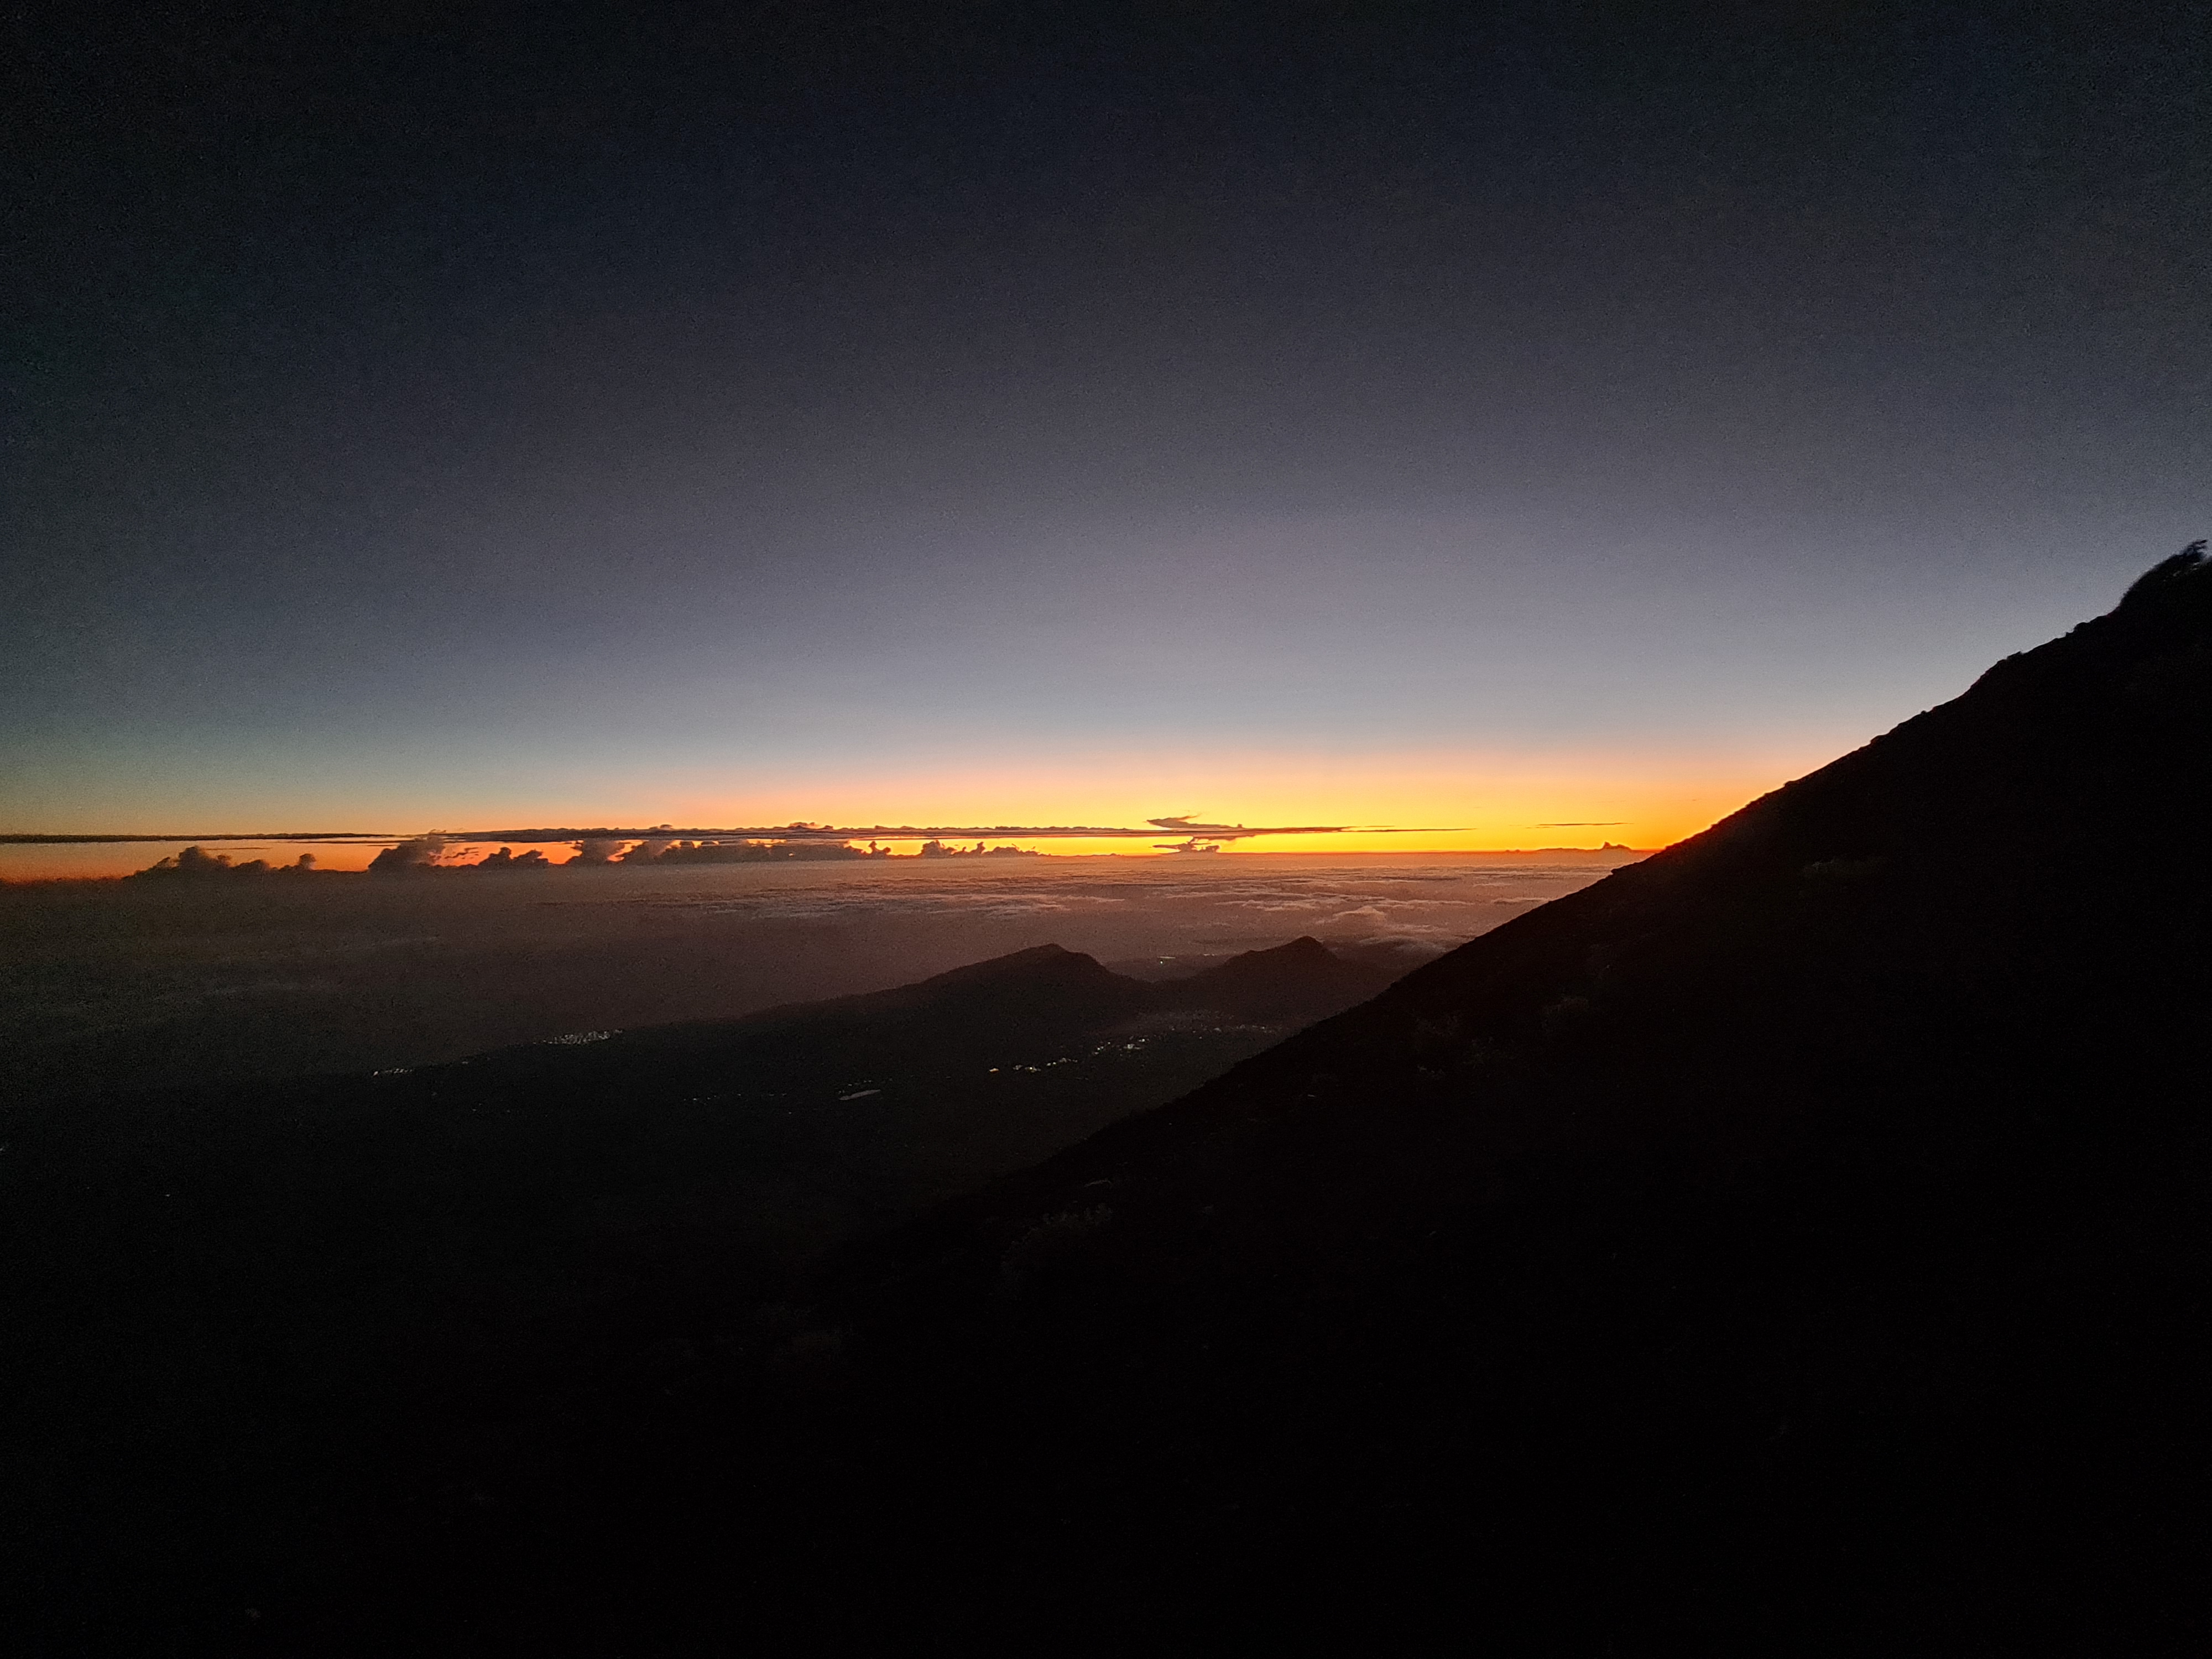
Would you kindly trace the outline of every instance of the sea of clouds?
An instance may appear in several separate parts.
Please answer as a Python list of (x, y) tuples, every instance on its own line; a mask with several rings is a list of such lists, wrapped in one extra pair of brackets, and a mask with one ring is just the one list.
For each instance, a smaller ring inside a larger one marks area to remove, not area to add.
[(552, 871), (531, 876), (39, 884), (0, 889), (0, 1080), (25, 1097), (77, 1091), (413, 1065), (577, 1031), (736, 1016), (767, 1006), (881, 988), (1041, 944), (1087, 952), (1123, 972), (1166, 975), (1310, 934), (1338, 949), (1410, 968), (1528, 909), (1603, 876), (1607, 863), (1431, 855), (1320, 859), (1227, 854), (1181, 858), (1045, 858), (963, 866), (921, 862)]

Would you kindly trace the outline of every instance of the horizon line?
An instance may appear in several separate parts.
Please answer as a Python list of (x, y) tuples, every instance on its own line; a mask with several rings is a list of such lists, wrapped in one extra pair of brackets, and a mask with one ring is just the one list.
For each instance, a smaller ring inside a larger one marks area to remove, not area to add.
[(1187, 834), (1198, 840), (1226, 841), (1270, 836), (1359, 834), (1474, 834), (1473, 827), (1407, 827), (1334, 824), (1250, 827), (1223, 824), (1176, 824), (1170, 827), (982, 825), (951, 826), (877, 825), (853, 828), (795, 823), (783, 825), (727, 828), (631, 827), (579, 827), (481, 830), (434, 829), (401, 833), (338, 830), (185, 834), (0, 833), (0, 845), (101, 845), (166, 842), (219, 843), (254, 842), (355, 843), (404, 842), (434, 838), (469, 842), (559, 843), (586, 840), (741, 840), (839, 842), (866, 838), (879, 840), (975, 839), (1150, 839), (1166, 834)]

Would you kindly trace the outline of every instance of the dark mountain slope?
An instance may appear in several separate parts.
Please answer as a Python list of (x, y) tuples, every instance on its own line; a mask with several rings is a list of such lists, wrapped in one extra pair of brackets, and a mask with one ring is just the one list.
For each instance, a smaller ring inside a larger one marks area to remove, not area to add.
[(2006, 1651), (2033, 1640), (2139, 1652), (2192, 1650), (2202, 1636), (2212, 1169), (2203, 1087), (2212, 881), (2192, 842), (2212, 804), (2212, 571), (2193, 553), (2160, 567), (2112, 614), (1992, 670), (1967, 693), (1666, 853), (1508, 925), (1221, 1078), (852, 1259), (787, 1325), (733, 1324), (729, 1359), (693, 1368), (672, 1394), (611, 1393), (582, 1429), (521, 1432), (527, 1453), (471, 1466), (504, 1516), (471, 1518), (406, 1568), (447, 1617), (555, 1638), (653, 1647), (793, 1635), (865, 1648), (1237, 1639), (1338, 1649), (1414, 1638), (1597, 1652), (1685, 1645), (1795, 1651)]
[[(1653, 1085), (1669, 1064), (1720, 1063), (1726, 1097), (1747, 1097), (1745, 1149), (1784, 1133), (1808, 1087), (1929, 1081), (1930, 1070), (2128, 1066), (2138, 1042), (2166, 1060), (2202, 1018), (2204, 866), (2188, 848), (2212, 800), (2212, 570), (2185, 559), (2147, 575), (2117, 611), (1992, 669), (1966, 695), (1744, 809), (1703, 834), (1497, 930), (1413, 975), (1371, 1006), (1304, 1033), (1176, 1111), (1206, 1113), (1248, 1091), (1280, 1091), (1311, 1066), (1418, 1085), (1446, 1071), (1540, 1059), (1548, 1068), (1630, 1062)], [(1626, 1102), (1604, 1115), (1607, 1130), (1687, 1150), (1674, 1133), (1722, 1115), (1693, 1108), (1683, 1123)], [(1781, 1073), (1791, 1099), (1766, 1102), (1750, 1079), (1762, 1068)]]

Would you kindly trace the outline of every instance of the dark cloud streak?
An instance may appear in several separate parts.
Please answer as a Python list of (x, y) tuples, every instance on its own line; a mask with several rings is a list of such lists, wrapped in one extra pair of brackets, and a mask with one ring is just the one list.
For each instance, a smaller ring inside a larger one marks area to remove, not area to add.
[[(586, 863), (614, 860), (621, 842), (635, 842), (657, 852), (680, 840), (811, 842), (1006, 839), (1147, 839), (1164, 828), (1196, 832), (1208, 841), (1291, 835), (1454, 833), (1449, 827), (1405, 828), (1338, 824), (1270, 826), (1217, 825), (1170, 819), (1149, 821), (1153, 828), (1009, 824), (951, 826), (876, 825), (842, 828), (817, 823), (746, 828), (547, 828), (445, 831), (399, 840), (390, 850), (403, 862), (433, 862), (447, 842), (574, 843)], [(395, 838), (368, 833), (318, 832), (313, 835), (0, 835), (0, 845), (99, 844), (190, 841), (202, 843), (256, 841), (311, 841), (336, 844), (383, 842)]]

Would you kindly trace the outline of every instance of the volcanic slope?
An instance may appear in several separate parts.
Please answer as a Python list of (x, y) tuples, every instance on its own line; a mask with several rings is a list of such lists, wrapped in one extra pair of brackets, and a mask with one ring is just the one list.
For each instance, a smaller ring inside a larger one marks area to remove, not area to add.
[(498, 1495), (404, 1565), (442, 1618), (632, 1647), (795, 1633), (855, 1646), (1098, 1646), (1210, 1638), (1333, 1649), (1426, 1637), (1600, 1653), (1689, 1644), (1793, 1651), (1995, 1651), (2035, 1641), (2201, 1651), (2211, 1237), (2204, 1065), (2211, 885), (2197, 837), (2212, 804), (2212, 574), (2199, 546), (2151, 570), (2112, 612), (1991, 669), (1962, 695), (1644, 862), (1511, 922), (1198, 1089), (848, 1259), (807, 1308), (732, 1317), (720, 1358), (598, 1404), (586, 1425), (516, 1431), (524, 1450), (441, 1473)]

